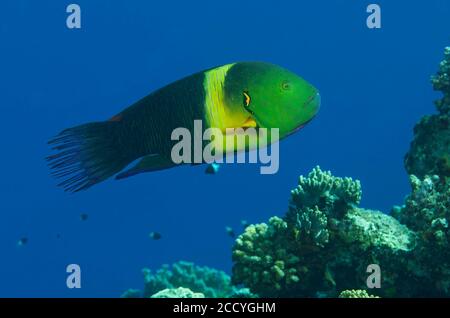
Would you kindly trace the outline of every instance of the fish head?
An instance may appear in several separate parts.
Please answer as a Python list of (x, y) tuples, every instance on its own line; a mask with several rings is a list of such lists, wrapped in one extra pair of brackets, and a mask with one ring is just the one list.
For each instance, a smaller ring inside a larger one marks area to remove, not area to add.
[(241, 74), (242, 106), (249, 115), (255, 122), (257, 127), (266, 128), (279, 128), (280, 139), (299, 130), (312, 120), (316, 115), (320, 107), (321, 98), (318, 90), (312, 85), (299, 76), (281, 67), (267, 63), (253, 62), (248, 65)]

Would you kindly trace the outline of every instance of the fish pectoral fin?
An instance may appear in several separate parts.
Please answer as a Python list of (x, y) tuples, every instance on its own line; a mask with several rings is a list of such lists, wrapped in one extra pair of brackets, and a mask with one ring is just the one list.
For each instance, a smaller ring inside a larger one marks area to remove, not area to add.
[(175, 165), (171, 159), (162, 156), (157, 154), (153, 154), (142, 157), (136, 165), (127, 170), (123, 172), (118, 174), (114, 179), (123, 179), (140, 173), (149, 172), (166, 169), (173, 167)]
[(258, 126), (256, 122), (252, 117), (248, 117), (248, 119), (242, 124), (242, 128), (249, 128), (251, 127), (256, 128)]
[[(258, 125), (255, 120), (251, 117), (248, 117), (242, 124), (236, 123), (235, 122), (235, 126), (230, 127), (221, 129), (223, 135), (232, 135), (236, 134), (236, 133), (235, 129), (239, 128), (243, 128), (245, 130), (244, 131), (248, 128), (256, 128), (259, 126)], [(227, 129), (231, 128), (230, 129), (230, 130)]]

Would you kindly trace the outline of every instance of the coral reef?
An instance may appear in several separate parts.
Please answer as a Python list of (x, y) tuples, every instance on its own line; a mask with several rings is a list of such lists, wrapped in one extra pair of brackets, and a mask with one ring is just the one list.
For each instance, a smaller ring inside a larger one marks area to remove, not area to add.
[[(145, 286), (143, 292), (138, 296), (147, 298), (163, 290), (169, 289), (172, 290), (181, 287), (190, 289), (193, 293), (200, 293), (209, 298), (230, 297), (236, 293), (240, 292), (245, 294), (245, 290), (238, 290), (231, 285), (231, 279), (225, 272), (207, 267), (196, 266), (193, 262), (179, 261), (170, 266), (166, 264), (153, 274), (151, 270), (147, 269), (143, 269)], [(137, 290), (130, 290), (124, 293), (123, 297), (137, 297)]]
[(345, 290), (340, 293), (339, 298), (379, 298), (379, 297), (371, 295), (368, 294), (366, 290)]
[(435, 176), (425, 176), (422, 180), (411, 174), (410, 179), (412, 189), (412, 193), (407, 197), (403, 206), (393, 208), (392, 215), (417, 233), (417, 245), (408, 261), (407, 265), (415, 285), (420, 286), (420, 296), (437, 297), (450, 296), (450, 232), (448, 223), (450, 219), (450, 187), (449, 178)]
[(149, 297), (152, 298), (205, 298), (205, 295), (201, 293), (196, 293), (187, 288), (179, 287), (175, 289), (165, 289), (158, 292), (151, 296)]
[(408, 173), (417, 177), (422, 178), (426, 175), (438, 175), (442, 177), (450, 177), (450, 94), (450, 47), (445, 48), (445, 56), (436, 75), (432, 77), (432, 82), (434, 89), (443, 93), (443, 98), (435, 102), (438, 114), (424, 116), (414, 128), (414, 137), (409, 151), (405, 157), (405, 166)]
[(336, 178), (328, 171), (322, 171), (318, 166), (305, 177), (300, 177), (298, 185), (292, 192), (288, 210), (284, 218), (272, 217), (267, 224), (249, 225), (237, 239), (233, 251), (233, 283), (242, 284), (258, 295), (265, 297), (336, 297), (339, 290), (357, 287), (364, 288), (367, 276), (366, 269), (369, 264), (376, 263), (383, 267), (384, 277), (383, 281), (384, 289), (377, 291), (384, 296), (391, 296), (399, 281), (404, 278), (398, 271), (402, 264), (403, 257), (414, 247), (414, 233), (390, 216), (377, 211), (366, 210), (357, 207), (362, 193), (360, 183), (350, 178)]
[(286, 286), (299, 281), (298, 274), (303, 271), (299, 262), (299, 257), (292, 253), (284, 246), (285, 238), (288, 234), (287, 223), (283, 220), (277, 217), (273, 217), (269, 220), (269, 224), (264, 224), (251, 225), (246, 228), (244, 233), (236, 239), (236, 245), (233, 251), (233, 260), (237, 260), (237, 264), (233, 269), (233, 280), (239, 284), (243, 284), (248, 287), (254, 292), (266, 297), (274, 296)]
[(395, 206), (392, 210), (392, 215), (417, 233), (417, 245), (408, 261), (407, 266), (414, 284), (420, 286), (419, 296), (432, 297), (450, 296), (450, 232), (448, 226), (450, 218), (450, 130), (449, 126), (450, 98), (450, 47), (446, 47), (445, 56), (436, 75), (431, 78), (434, 89), (443, 93), (443, 98), (435, 102), (438, 113), (430, 116), (424, 116), (414, 129), (415, 135), (410, 149), (405, 158), (405, 167), (410, 176), (410, 181), (412, 192), (406, 199), (403, 207)]

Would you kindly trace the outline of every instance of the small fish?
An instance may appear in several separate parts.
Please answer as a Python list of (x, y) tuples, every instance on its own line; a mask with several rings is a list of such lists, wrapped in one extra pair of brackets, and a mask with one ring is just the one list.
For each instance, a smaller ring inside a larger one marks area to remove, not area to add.
[[(320, 108), (320, 96), (317, 89), (302, 78), (279, 66), (262, 62), (238, 62), (224, 65), (202, 71), (174, 82), (153, 92), (107, 120), (89, 123), (66, 129), (48, 142), (56, 153), (46, 157), (54, 176), (63, 180), (58, 184), (70, 193), (87, 189), (115, 175), (117, 180), (145, 172), (151, 172), (170, 168), (181, 165), (172, 160), (172, 149), (177, 142), (170, 137), (176, 128), (183, 127), (194, 133), (194, 120), (202, 121), (202, 130), (214, 128), (226, 133), (227, 128), (242, 129), (254, 128), (279, 129), (279, 138), (267, 140), (267, 144), (283, 139), (302, 128), (314, 118)], [(256, 149), (258, 144), (248, 144), (227, 146), (222, 144), (215, 145), (222, 154)], [(129, 164), (139, 158), (138, 163), (130, 169), (123, 171)]]
[(88, 218), (88, 214), (84, 213), (80, 214), (80, 217), (81, 221), (86, 221)]
[(23, 246), (27, 244), (28, 242), (28, 238), (26, 237), (22, 237), (24, 238), (19, 239), (17, 243), (18, 246)]
[(231, 237), (234, 238), (236, 236), (234, 231), (231, 227), (227, 226), (225, 228), (226, 233)]
[(208, 164), (205, 170), (205, 173), (208, 174), (214, 174), (218, 173), (220, 166), (220, 165), (216, 163), (211, 163), (213, 164)]
[(149, 237), (154, 240), (158, 240), (162, 238), (160, 237), (162, 237), (160, 233), (156, 232), (150, 232)]
[(247, 220), (241, 220), (241, 222), (240, 222), (243, 227), (246, 228), (249, 224)]

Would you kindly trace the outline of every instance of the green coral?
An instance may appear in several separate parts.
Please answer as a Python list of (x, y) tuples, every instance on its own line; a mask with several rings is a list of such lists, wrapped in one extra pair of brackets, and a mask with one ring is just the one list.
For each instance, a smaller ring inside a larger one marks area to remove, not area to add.
[(149, 297), (151, 298), (205, 298), (205, 295), (201, 293), (196, 293), (187, 288), (179, 287), (180, 288), (172, 289), (165, 289), (158, 292)]
[(340, 178), (332, 176), (331, 171), (323, 171), (317, 166), (309, 173), (307, 177), (300, 176), (298, 186), (291, 191), (291, 197), (289, 205), (289, 209), (286, 215), (286, 219), (294, 234), (297, 240), (301, 241), (303, 245), (322, 247), (328, 243), (330, 235), (329, 231), (327, 227), (329, 219), (332, 223), (334, 217), (342, 216), (350, 207), (359, 203), (361, 199), (361, 186), (359, 181), (348, 178)]
[(422, 180), (413, 175), (410, 178), (412, 193), (406, 198), (405, 203), (402, 207), (395, 207), (392, 212), (392, 215), (417, 233), (417, 246), (414, 250), (409, 260), (407, 265), (415, 284), (420, 286), (420, 295), (427, 296), (450, 296), (450, 231), (448, 223), (450, 219), (450, 187), (449, 178), (434, 176), (425, 176)]
[(354, 209), (345, 215), (340, 224), (340, 228), (341, 238), (348, 243), (356, 243), (361, 249), (369, 249), (375, 247), (379, 247), (386, 248), (393, 252), (411, 251), (415, 244), (415, 236), (406, 226), (401, 224), (396, 220), (383, 212), (360, 209)]
[(291, 204), (297, 208), (317, 206), (328, 211), (332, 211), (336, 212), (338, 205), (343, 205), (343, 209), (348, 205), (355, 204), (359, 204), (362, 192), (360, 182), (349, 178), (341, 178), (332, 176), (331, 171), (322, 171), (318, 165), (309, 173), (307, 177), (301, 176), (299, 178), (298, 186), (291, 191)]
[(367, 265), (374, 263), (382, 265), (386, 272), (384, 280), (386, 296), (403, 277), (397, 273), (403, 255), (410, 251), (414, 245), (414, 234), (407, 228), (391, 217), (380, 212), (362, 209), (357, 206), (361, 199), (361, 185), (356, 179), (335, 177), (328, 171), (323, 171), (317, 166), (305, 177), (301, 176), (297, 187), (292, 191), (288, 210), (284, 218), (272, 217), (267, 224), (250, 225), (237, 239), (233, 251), (233, 283), (243, 284), (262, 297), (295, 297), (338, 296), (337, 291), (349, 288), (353, 286), (364, 287), (365, 283)]
[(193, 263), (184, 261), (179, 261), (171, 266), (165, 265), (154, 274), (150, 270), (146, 269), (144, 271), (144, 283), (145, 281), (144, 297), (150, 296), (160, 290), (167, 288), (185, 287), (190, 289), (195, 292), (201, 292), (207, 297), (226, 297), (234, 292), (230, 277), (225, 272), (207, 267), (198, 266)]
[(407, 172), (420, 178), (424, 178), (427, 175), (438, 175), (442, 177), (450, 177), (450, 78), (450, 47), (445, 48), (445, 56), (436, 75), (432, 77), (432, 83), (435, 90), (442, 92), (443, 98), (435, 102), (438, 114), (424, 116), (414, 128), (414, 138), (411, 144), (409, 152), (405, 155), (405, 165)]
[(442, 92), (443, 98), (435, 102), (438, 114), (423, 117), (414, 130), (415, 136), (405, 160), (405, 167), (409, 174), (412, 192), (406, 199), (404, 205), (394, 207), (392, 213), (399, 221), (405, 224), (417, 233), (417, 246), (414, 250), (408, 262), (407, 267), (410, 272), (413, 282), (421, 289), (415, 293), (420, 296), (450, 297), (450, 231), (449, 227), (450, 213), (450, 130), (449, 126), (450, 100), (450, 46), (445, 49), (445, 56), (436, 75), (432, 79), (434, 89)]
[(345, 290), (340, 293), (339, 298), (379, 298), (378, 296), (370, 295), (368, 294), (366, 290)]
[(299, 279), (298, 274), (304, 270), (298, 266), (299, 262), (299, 258), (295, 255), (291, 253), (287, 247), (283, 246), (288, 230), (286, 222), (278, 217), (272, 217), (267, 224), (250, 225), (246, 228), (244, 233), (237, 238), (233, 252), (233, 260), (237, 263), (233, 268), (233, 280), (240, 284), (251, 287), (252, 292), (265, 296), (275, 296), (291, 284), (298, 282)]
[(329, 233), (327, 229), (327, 215), (318, 209), (317, 205), (312, 208), (307, 207), (300, 213), (296, 213), (295, 228), (295, 235), (297, 240), (301, 238), (303, 242), (304, 241), (308, 241), (315, 245), (319, 247), (323, 247), (329, 240)]
[[(144, 285), (144, 291), (140, 293), (140, 297), (148, 298), (160, 291), (167, 289), (175, 289), (180, 287), (187, 288), (196, 293), (202, 293), (205, 297), (212, 298), (216, 298), (229, 297), (239, 290), (231, 285), (231, 279), (225, 272), (207, 267), (198, 266), (193, 263), (184, 261), (179, 261), (170, 266), (167, 264), (164, 265), (154, 273), (149, 269), (143, 269), (145, 287)], [(135, 290), (129, 290), (124, 293), (123, 297), (137, 297), (139, 293)]]

